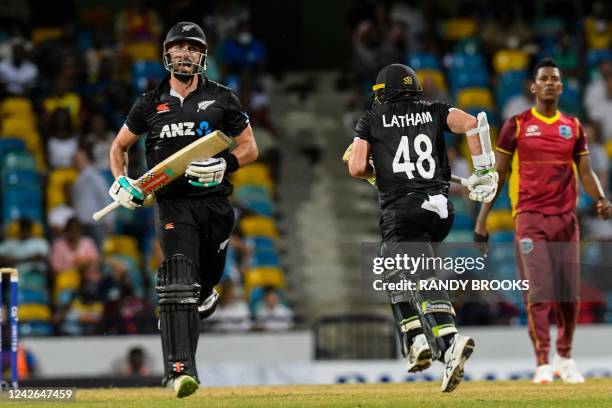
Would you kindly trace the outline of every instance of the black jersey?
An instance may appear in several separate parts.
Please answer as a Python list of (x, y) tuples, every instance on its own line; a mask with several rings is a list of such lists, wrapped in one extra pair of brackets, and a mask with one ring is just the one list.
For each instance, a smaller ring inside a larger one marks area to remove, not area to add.
[[(131, 132), (138, 135), (146, 134), (145, 144), (147, 165), (150, 169), (171, 155), (199, 138), (217, 129), (232, 137), (239, 134), (249, 125), (249, 118), (242, 108), (238, 96), (231, 89), (200, 75), (197, 88), (183, 100), (170, 94), (169, 76), (167, 76), (158, 87), (141, 95), (134, 104), (126, 119), (125, 124)], [(175, 197), (224, 197), (231, 194), (232, 186), (227, 177), (217, 186), (206, 188), (191, 186), (185, 177), (180, 177), (156, 192), (156, 198), (161, 199)], [(224, 151), (214, 157), (221, 157), (228, 152)]]
[(450, 131), (447, 124), (447, 117), (451, 106), (442, 102), (429, 102), (408, 98), (379, 105), (363, 114), (356, 127), (356, 136), (370, 143), (380, 197), (381, 207), (406, 193), (448, 194), (450, 172), (443, 131)]

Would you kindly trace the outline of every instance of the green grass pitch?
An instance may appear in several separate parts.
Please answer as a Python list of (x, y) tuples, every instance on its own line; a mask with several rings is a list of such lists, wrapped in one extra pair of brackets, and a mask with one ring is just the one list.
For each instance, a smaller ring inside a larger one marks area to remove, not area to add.
[[(185, 407), (322, 407), (497, 407), (608, 407), (612, 406), (612, 379), (591, 379), (581, 385), (566, 385), (559, 383), (548, 385), (534, 385), (527, 381), (464, 382), (451, 394), (440, 393), (438, 383), (353, 384), (339, 385), (314, 385), (292, 386), (201, 388), (193, 395), (181, 400), (175, 398), (172, 390), (159, 388), (117, 389), (76, 389), (77, 407)], [(15, 405), (41, 407), (40, 403), (27, 404), (22, 401)], [(66, 407), (66, 403), (48, 403), (44, 406)]]

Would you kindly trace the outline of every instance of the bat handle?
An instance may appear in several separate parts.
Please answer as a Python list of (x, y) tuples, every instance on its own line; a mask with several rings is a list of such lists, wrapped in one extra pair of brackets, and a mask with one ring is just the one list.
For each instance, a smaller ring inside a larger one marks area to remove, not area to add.
[(114, 201), (102, 209), (94, 213), (92, 217), (96, 221), (98, 221), (105, 216), (119, 207), (121, 205), (116, 201)]
[(468, 185), (467, 179), (455, 175), (451, 175), (451, 182), (458, 184), (460, 184), (467, 187)]

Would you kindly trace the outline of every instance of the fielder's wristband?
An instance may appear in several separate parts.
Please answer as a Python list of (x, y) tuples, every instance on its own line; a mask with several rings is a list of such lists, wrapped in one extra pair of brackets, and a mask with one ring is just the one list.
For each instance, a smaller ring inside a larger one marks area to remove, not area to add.
[(489, 235), (482, 235), (478, 233), (474, 232), (474, 242), (479, 243), (483, 243), (488, 242), (489, 238)]
[(224, 158), (226, 162), (226, 172), (235, 172), (240, 167), (239, 164), (237, 157), (233, 154), (232, 153), (228, 153)]

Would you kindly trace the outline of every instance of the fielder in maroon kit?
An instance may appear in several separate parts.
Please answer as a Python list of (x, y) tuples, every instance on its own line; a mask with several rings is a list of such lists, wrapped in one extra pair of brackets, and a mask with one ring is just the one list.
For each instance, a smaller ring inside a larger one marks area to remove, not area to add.
[[(515, 243), (519, 278), (529, 280), (530, 288), (526, 296), (529, 332), (536, 353), (537, 369), (532, 382), (541, 384), (552, 383), (556, 373), (565, 383), (583, 383), (584, 379), (571, 356), (572, 340), (576, 323), (579, 301), (579, 227), (575, 210), (578, 196), (576, 169), (584, 189), (597, 202), (597, 214), (604, 219), (610, 218), (611, 208), (597, 177), (593, 172), (582, 126), (577, 118), (559, 112), (558, 103), (563, 87), (560, 70), (553, 59), (544, 59), (537, 64), (530, 89), (536, 98), (536, 106), (517, 115), (505, 122), (500, 132), (496, 156), (499, 179), (497, 192), (501, 191), (510, 163), (512, 168), (509, 189), (516, 230)], [(475, 241), (485, 242), (489, 239), (485, 221), (494, 202), (483, 204), (475, 226)], [(556, 355), (552, 367), (549, 363), (550, 341), (549, 312), (556, 303), (555, 313), (558, 330)]]

